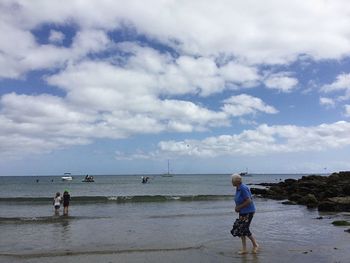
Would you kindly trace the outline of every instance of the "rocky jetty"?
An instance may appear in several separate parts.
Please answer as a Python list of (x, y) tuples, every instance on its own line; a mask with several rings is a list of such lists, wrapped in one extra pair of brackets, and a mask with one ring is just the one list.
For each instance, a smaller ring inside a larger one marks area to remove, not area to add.
[(286, 179), (285, 181), (277, 183), (259, 184), (266, 187), (265, 189), (257, 188), (251, 188), (251, 192), (256, 195), (261, 197), (279, 200), (289, 200), (282, 203), (287, 204), (298, 204), (305, 205), (310, 208), (318, 208), (319, 211), (350, 211), (350, 171), (335, 173), (328, 176), (314, 175), (304, 176), (300, 179)]

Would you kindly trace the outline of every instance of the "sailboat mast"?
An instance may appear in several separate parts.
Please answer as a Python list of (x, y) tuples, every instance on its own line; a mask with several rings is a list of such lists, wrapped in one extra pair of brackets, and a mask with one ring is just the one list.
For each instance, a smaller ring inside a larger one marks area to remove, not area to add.
[(169, 163), (169, 158), (168, 161), (168, 169), (167, 174), (169, 175), (170, 174)]

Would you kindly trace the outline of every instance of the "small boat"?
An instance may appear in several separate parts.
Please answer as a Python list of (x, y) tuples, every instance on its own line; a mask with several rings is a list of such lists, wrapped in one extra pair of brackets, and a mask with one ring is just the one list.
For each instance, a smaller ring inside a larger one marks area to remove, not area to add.
[(144, 184), (148, 183), (149, 177), (147, 176), (142, 176), (141, 178), (142, 182), (141, 180), (142, 184)]
[(72, 176), (65, 176), (61, 177), (62, 181), (72, 181), (73, 180)]
[(83, 182), (94, 182), (94, 177), (92, 176), (85, 175), (87, 176), (84, 178), (85, 179), (81, 181)]
[(173, 177), (173, 175), (169, 174), (163, 174), (160, 176), (165, 177)]
[(169, 163), (169, 159), (168, 162), (168, 169), (167, 173), (160, 175), (163, 177), (174, 177), (172, 176), (174, 175), (170, 174)]
[(245, 172), (242, 172), (238, 174), (241, 176), (248, 176), (252, 175), (248, 173), (248, 169), (247, 167)]

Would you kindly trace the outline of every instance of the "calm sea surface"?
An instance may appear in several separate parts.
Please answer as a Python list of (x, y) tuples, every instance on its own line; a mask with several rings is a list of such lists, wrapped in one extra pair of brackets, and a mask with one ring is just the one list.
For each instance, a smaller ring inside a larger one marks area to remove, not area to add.
[[(233, 211), (233, 200), (234, 190), (231, 185), (230, 175), (213, 174), (209, 175), (176, 175), (172, 177), (150, 176), (149, 184), (141, 184), (141, 175), (95, 176), (95, 183), (83, 183), (83, 176), (73, 176), (72, 182), (63, 182), (59, 176), (0, 177), (0, 262), (169, 262), (349, 262), (350, 256), (349, 246), (350, 234), (345, 232), (343, 227), (335, 227), (330, 223), (334, 220), (350, 219), (350, 215), (345, 213), (333, 214), (324, 214), (322, 220), (315, 219), (320, 216), (317, 210), (309, 210), (302, 206), (286, 206), (277, 201), (255, 198), (257, 212), (254, 217), (251, 228), (262, 248), (259, 254), (242, 256), (235, 254), (240, 248), (240, 240), (231, 236), (229, 232), (236, 215)], [(54, 216), (52, 198), (56, 192), (62, 192), (67, 188), (72, 196), (69, 216)], [(299, 178), (303, 175), (255, 175), (244, 177), (244, 183), (276, 182), (289, 178)]]

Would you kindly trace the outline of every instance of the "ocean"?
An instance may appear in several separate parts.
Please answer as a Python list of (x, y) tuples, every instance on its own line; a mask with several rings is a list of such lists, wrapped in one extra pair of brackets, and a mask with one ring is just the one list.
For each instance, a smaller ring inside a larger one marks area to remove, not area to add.
[[(229, 174), (175, 175), (171, 177), (163, 177), (159, 175), (143, 175), (151, 177), (146, 185), (141, 183), (141, 175), (96, 175), (94, 184), (82, 182), (84, 176), (73, 176), (73, 180), (68, 182), (61, 180), (60, 176), (28, 176), (16, 177), (0, 176), (0, 262), (193, 262), (346, 262), (350, 260), (349, 242), (350, 234), (344, 231), (347, 227), (335, 227), (330, 223), (335, 220), (350, 219), (350, 213), (332, 213), (320, 214), (317, 210), (299, 206), (282, 205), (280, 201), (254, 198), (257, 210), (252, 222), (251, 229), (261, 247), (258, 254), (237, 255), (241, 245), (240, 240), (231, 236), (230, 230), (237, 215), (234, 211), (233, 198), (235, 191), (231, 184)], [(255, 174), (244, 177), (244, 183), (251, 185), (264, 182), (277, 182), (290, 178), (301, 178), (301, 174)], [(56, 192), (63, 192), (67, 188), (72, 198), (68, 217), (62, 215), (62, 207), (59, 216), (54, 215), (52, 200)]]

